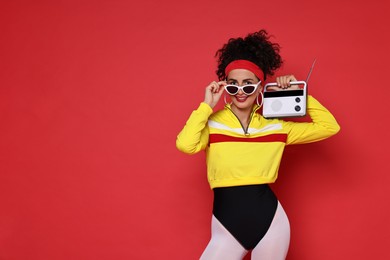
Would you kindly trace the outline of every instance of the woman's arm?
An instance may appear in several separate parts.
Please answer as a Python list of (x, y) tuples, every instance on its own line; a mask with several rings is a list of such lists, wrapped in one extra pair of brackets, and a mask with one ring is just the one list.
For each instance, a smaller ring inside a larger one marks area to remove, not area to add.
[[(283, 121), (283, 129), (287, 130), (288, 136), (286, 144), (298, 144), (314, 142), (322, 140), (330, 137), (334, 135), (340, 131), (340, 127), (335, 119), (331, 113), (321, 104), (316, 99), (309, 95), (307, 101), (307, 111), (312, 121), (312, 122), (305, 123), (289, 122)], [(298, 85), (290, 85), (290, 81), (296, 81), (295, 75), (284, 75), (276, 78), (278, 85), (272, 88), (276, 91), (281, 91), (287, 89), (299, 89)]]
[(185, 126), (184, 127), (177, 137), (176, 141), (176, 145), (179, 150), (185, 153), (192, 154), (196, 153), (204, 149), (208, 144), (209, 137), (208, 128), (206, 127), (209, 116), (211, 115), (215, 106), (218, 102), (224, 90), (223, 87), (227, 83), (223, 81), (217, 82), (213, 81), (206, 87), (205, 92), (205, 97), (204, 102), (201, 103), (197, 110), (193, 111)]
[(193, 111), (191, 115), (187, 121), (184, 127), (178, 135), (176, 141), (176, 147), (181, 151), (188, 154), (193, 154), (198, 152), (204, 149), (208, 144), (208, 140), (209, 136), (208, 132), (208, 128), (206, 127), (209, 116), (212, 114), (212, 108), (206, 103), (202, 102), (197, 110)]
[(308, 113), (311, 118), (312, 122), (297, 123), (295, 122), (284, 122), (284, 128), (289, 129), (287, 144), (298, 144), (314, 142), (322, 140), (330, 137), (334, 135), (340, 131), (340, 127), (333, 115), (322, 105), (313, 97), (309, 95), (307, 102), (307, 109)]

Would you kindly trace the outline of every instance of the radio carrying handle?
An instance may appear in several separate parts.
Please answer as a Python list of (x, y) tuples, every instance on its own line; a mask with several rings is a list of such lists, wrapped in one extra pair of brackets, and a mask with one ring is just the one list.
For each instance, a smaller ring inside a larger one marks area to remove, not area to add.
[[(303, 89), (306, 90), (307, 83), (305, 82), (307, 81), (292, 81), (291, 80), (290, 85), (303, 85)], [(278, 86), (278, 83), (274, 82), (275, 83), (267, 83), (264, 87), (264, 92), (266, 92), (268, 87), (274, 86)], [(285, 91), (289, 91), (288, 89), (286, 90), (282, 90)]]

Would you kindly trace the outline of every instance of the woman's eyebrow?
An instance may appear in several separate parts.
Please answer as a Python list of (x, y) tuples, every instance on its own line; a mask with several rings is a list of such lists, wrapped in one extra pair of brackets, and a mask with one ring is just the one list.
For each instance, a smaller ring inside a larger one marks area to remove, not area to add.
[[(242, 82), (249, 81), (253, 81), (256, 79), (250, 78), (246, 78), (248, 79), (243, 79)], [(227, 80), (230, 81), (238, 82), (238, 80), (232, 78), (230, 79)]]
[(227, 79), (226, 82), (229, 83), (235, 83), (238, 81), (234, 79)]
[(243, 79), (243, 81), (254, 81), (256, 79), (250, 78), (246, 78), (248, 79)]

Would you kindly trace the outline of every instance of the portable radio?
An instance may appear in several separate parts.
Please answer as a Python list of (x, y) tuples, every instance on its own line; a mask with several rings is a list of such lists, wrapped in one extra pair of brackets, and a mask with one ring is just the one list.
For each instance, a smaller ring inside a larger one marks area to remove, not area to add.
[(289, 90), (273, 91), (269, 91), (268, 88), (273, 86), (277, 86), (277, 83), (269, 83), (264, 86), (263, 101), (263, 116), (266, 118), (294, 117), (306, 116), (307, 93), (307, 85), (306, 81), (293, 81), (289, 83), (292, 85), (300, 85), (300, 90)]

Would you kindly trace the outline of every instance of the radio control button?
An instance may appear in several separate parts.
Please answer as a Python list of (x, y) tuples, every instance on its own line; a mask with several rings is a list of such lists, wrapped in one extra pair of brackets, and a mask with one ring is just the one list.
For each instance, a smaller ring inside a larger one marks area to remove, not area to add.
[(299, 97), (296, 97), (295, 100), (298, 104), (301, 100)]
[(296, 107), (295, 105), (295, 109), (298, 113), (301, 109), (301, 107), (297, 105)]

